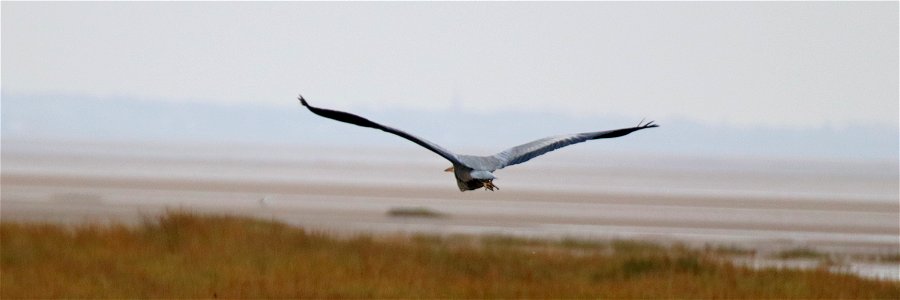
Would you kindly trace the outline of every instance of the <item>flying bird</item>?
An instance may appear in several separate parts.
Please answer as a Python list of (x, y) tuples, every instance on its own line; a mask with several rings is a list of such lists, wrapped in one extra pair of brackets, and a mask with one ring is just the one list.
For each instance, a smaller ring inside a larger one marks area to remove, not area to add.
[(317, 115), (327, 118), (364, 127), (378, 129), (402, 137), (419, 145), (439, 155), (453, 164), (444, 171), (454, 173), (460, 191), (475, 190), (483, 187), (489, 191), (500, 190), (492, 181), (497, 178), (491, 173), (499, 169), (525, 162), (545, 153), (570, 145), (596, 139), (620, 137), (636, 131), (659, 126), (652, 121), (643, 124), (643, 120), (633, 127), (611, 130), (563, 135), (548, 137), (510, 148), (494, 155), (486, 156), (479, 156), (455, 154), (438, 145), (398, 129), (376, 123), (362, 117), (344, 112), (310, 106), (301, 94), (298, 98), (302, 105)]

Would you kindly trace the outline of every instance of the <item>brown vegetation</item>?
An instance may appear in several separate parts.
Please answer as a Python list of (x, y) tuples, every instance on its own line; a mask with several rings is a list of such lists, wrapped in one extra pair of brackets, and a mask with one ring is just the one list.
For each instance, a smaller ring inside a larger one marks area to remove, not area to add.
[(702, 251), (630, 241), (596, 242), (571, 240), (543, 241), (496, 236), (476, 237), (400, 236), (339, 238), (274, 222), (227, 216), (201, 216), (176, 211), (136, 226), (114, 225), (83, 225), (74, 227), (4, 222), (0, 226), (0, 298), (66, 297), (71, 298), (197, 297), (382, 298), (438, 297), (567, 298), (575, 297), (680, 298), (900, 298), (900, 283), (862, 279), (851, 275), (833, 274), (824, 269), (808, 270), (774, 269), (755, 270), (730, 264), (715, 251)]

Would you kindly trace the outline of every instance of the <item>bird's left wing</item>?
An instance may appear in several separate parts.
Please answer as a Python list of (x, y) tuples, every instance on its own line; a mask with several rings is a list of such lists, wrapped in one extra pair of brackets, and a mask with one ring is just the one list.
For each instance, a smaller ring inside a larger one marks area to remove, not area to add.
[(496, 162), (492, 169), (498, 169), (517, 164), (523, 163), (533, 158), (563, 147), (595, 139), (622, 137), (632, 132), (648, 128), (659, 127), (651, 121), (648, 123), (634, 127), (603, 131), (564, 135), (545, 138), (511, 148), (491, 156), (496, 160), (490, 160)]
[(364, 127), (374, 128), (397, 135), (415, 143), (441, 156), (455, 164), (461, 164), (457, 155), (435, 144), (421, 138), (419, 138), (403, 131), (376, 123), (362, 117), (352, 114), (344, 112), (314, 107), (308, 104), (301, 94), (298, 98), (303, 106), (307, 107), (310, 111), (317, 115), (327, 118)]

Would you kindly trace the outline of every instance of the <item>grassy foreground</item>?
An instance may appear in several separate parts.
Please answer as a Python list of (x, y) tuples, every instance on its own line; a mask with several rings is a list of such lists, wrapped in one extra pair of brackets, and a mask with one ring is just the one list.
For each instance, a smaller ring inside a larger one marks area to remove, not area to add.
[(311, 297), (315, 298), (454, 297), (476, 298), (489, 297), (539, 297), (544, 298), (599, 297), (654, 298), (669, 297), (692, 298), (900, 298), (900, 284), (861, 279), (850, 275), (833, 274), (823, 270), (756, 270), (733, 266), (715, 252), (622, 241), (596, 243), (568, 240), (554, 242), (498, 237), (455, 237), (407, 236), (338, 238), (274, 222), (239, 217), (194, 215), (189, 213), (173, 212), (136, 226), (114, 225), (86, 225), (71, 227), (57, 225), (3, 222), (0, 226), (0, 298), (40, 298), (51, 297), (84, 298), (110, 297), (121, 298), (148, 297), (178, 298), (197, 297), (208, 298)]

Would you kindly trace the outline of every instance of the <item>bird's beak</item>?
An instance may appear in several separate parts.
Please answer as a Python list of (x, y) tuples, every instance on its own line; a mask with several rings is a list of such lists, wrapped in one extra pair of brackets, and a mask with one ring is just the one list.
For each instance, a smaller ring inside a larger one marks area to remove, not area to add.
[(452, 166), (444, 170), (446, 172), (452, 172), (454, 171), (454, 167)]

